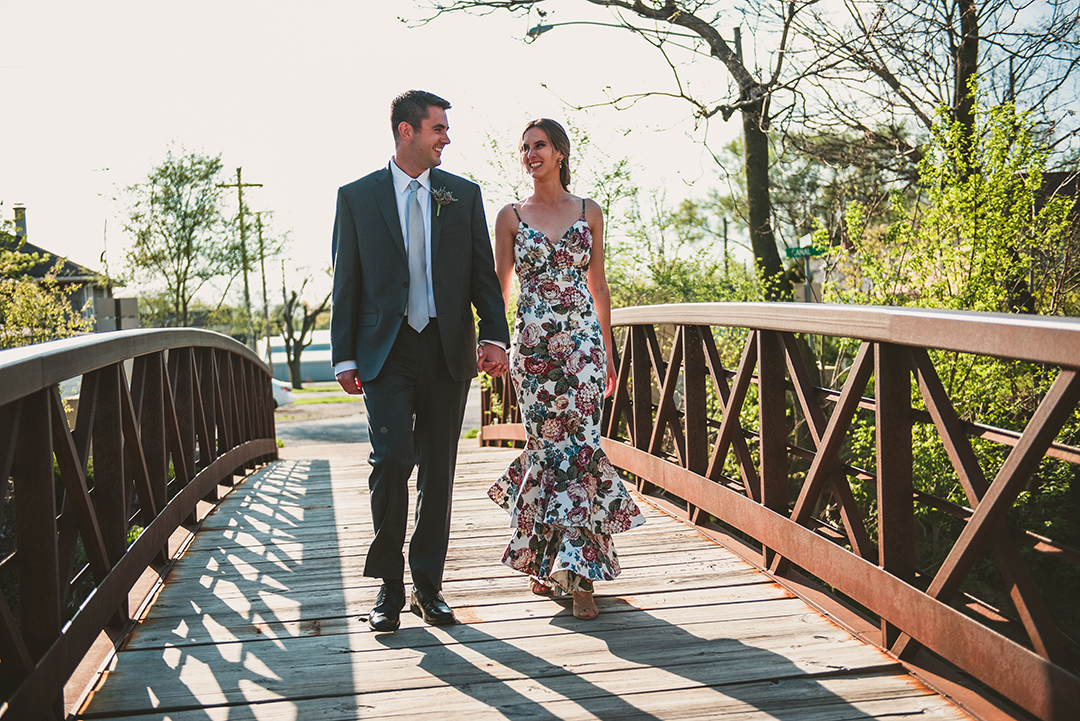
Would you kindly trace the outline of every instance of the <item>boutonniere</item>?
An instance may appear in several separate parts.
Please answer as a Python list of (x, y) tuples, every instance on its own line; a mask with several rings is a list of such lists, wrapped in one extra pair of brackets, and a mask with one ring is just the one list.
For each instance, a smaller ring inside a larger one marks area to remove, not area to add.
[(452, 193), (448, 190), (444, 188), (434, 189), (430, 192), (436, 204), (436, 215), (439, 215), (442, 207), (452, 202), (456, 202), (457, 199), (453, 197)]

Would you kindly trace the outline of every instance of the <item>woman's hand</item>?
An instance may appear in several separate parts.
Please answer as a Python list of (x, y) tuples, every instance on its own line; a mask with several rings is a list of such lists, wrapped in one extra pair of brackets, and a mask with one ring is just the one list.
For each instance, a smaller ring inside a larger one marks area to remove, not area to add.
[(606, 375), (606, 379), (604, 395), (606, 397), (611, 397), (614, 392), (617, 381), (617, 375), (613, 360), (609, 357), (607, 362)]

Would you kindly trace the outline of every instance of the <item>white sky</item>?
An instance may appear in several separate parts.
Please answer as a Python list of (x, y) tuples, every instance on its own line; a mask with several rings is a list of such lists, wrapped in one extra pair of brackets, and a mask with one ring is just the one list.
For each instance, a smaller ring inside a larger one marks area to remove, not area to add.
[[(557, 28), (530, 45), (520, 42), (535, 20), (498, 13), (485, 17), (449, 16), (412, 30), (396, 18), (419, 16), (418, 4), (407, 0), (329, 0), (304, 3), (275, 0), (194, 0), (178, 3), (126, 0), (39, 2), (0, 0), (0, 82), (6, 107), (0, 115), (0, 217), (11, 219), (13, 204), (26, 205), (30, 242), (98, 270), (106, 246), (111, 274), (117, 275), (126, 241), (114, 189), (143, 180), (171, 144), (210, 154), (221, 152), (228, 182), (242, 165), (244, 181), (265, 184), (245, 192), (251, 209), (274, 211), (273, 229), (291, 232), (293, 266), (328, 266), (336, 188), (386, 163), (393, 150), (388, 117), (390, 100), (405, 88), (425, 88), (450, 100), (451, 141), (442, 167), (450, 172), (490, 175), (482, 146), (486, 133), (505, 139), (506, 153), (513, 154), (520, 129), (532, 116), (568, 117), (561, 99), (583, 104), (603, 101), (605, 85), (620, 93), (673, 87), (671, 72), (654, 49), (623, 30), (578, 25)], [(669, 199), (703, 195), (715, 181), (714, 164), (688, 119), (690, 106), (675, 100), (651, 99), (626, 112), (600, 109), (572, 118), (592, 135), (594, 144), (611, 156), (632, 155), (638, 184), (647, 189), (666, 188)], [(612, 16), (579, 0), (560, 0), (545, 22), (612, 21)], [(712, 125), (709, 140), (714, 147), (739, 133), (737, 121)], [(487, 195), (489, 218), (509, 199)], [(698, 63), (727, 80), (715, 60)]]

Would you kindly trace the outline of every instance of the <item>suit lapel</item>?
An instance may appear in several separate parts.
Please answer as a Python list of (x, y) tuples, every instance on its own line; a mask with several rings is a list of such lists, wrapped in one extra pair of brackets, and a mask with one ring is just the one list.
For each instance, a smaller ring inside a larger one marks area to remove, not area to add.
[[(443, 219), (437, 205), (434, 200), (433, 194), (429, 194), (431, 205), (431, 257), (433, 265), (437, 257), (441, 235), (442, 223)], [(440, 170), (433, 168), (430, 174), (430, 178), (431, 190), (433, 191), (445, 188), (445, 178)]]
[(394, 243), (402, 257), (408, 263), (408, 257), (398, 212), (392, 173), (388, 166), (380, 174), (375, 186), (374, 193), (377, 203), (381, 211)]

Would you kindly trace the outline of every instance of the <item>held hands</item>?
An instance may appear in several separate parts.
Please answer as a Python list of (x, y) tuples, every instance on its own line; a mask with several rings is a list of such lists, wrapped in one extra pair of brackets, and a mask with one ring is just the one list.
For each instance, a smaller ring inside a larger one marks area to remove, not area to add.
[(352, 395), (362, 395), (363, 391), (362, 386), (358, 378), (358, 372), (355, 368), (350, 370), (346, 370), (336, 375), (337, 381), (345, 392)]
[(480, 343), (477, 349), (477, 368), (479, 372), (484, 372), (491, 376), (498, 376), (507, 372), (508, 368), (508, 361), (505, 349), (490, 343)]

